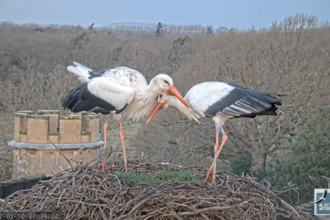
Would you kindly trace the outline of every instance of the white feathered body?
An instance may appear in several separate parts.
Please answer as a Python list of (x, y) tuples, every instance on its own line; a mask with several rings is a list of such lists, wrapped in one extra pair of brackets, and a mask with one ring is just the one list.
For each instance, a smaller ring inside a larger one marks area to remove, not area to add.
[[(144, 76), (139, 72), (133, 69), (126, 67), (117, 67), (96, 72), (87, 67), (75, 62), (73, 63), (77, 66), (68, 66), (67, 70), (77, 75), (82, 83), (87, 83), (88, 89), (93, 95), (102, 99), (113, 105), (117, 109), (122, 109), (128, 103), (127, 108), (122, 112), (134, 121), (138, 121), (143, 117), (149, 114), (157, 101), (157, 94), (161, 92), (157, 86), (153, 86), (155, 82), (151, 81), (149, 86)], [(109, 112), (116, 114), (116, 111)]]
[(169, 105), (176, 107), (180, 111), (185, 114), (189, 111), (197, 117), (195, 118), (206, 117), (211, 118), (214, 120), (217, 127), (222, 127), (227, 119), (243, 117), (253, 118), (258, 115), (276, 115), (277, 105), (282, 105), (281, 101), (269, 94), (253, 90), (251, 90), (236, 84), (223, 82), (204, 82), (195, 85), (188, 91), (184, 98), (189, 106), (194, 112), (177, 102), (176, 97), (169, 97)]

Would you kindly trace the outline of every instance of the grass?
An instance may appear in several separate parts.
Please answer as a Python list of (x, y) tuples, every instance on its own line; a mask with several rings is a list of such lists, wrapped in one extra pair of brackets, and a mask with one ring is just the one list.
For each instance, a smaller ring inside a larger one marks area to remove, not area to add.
[(158, 170), (160, 171), (156, 171), (149, 174), (145, 174), (137, 173), (133, 171), (123, 172), (119, 172), (115, 174), (121, 179), (132, 182), (138, 185), (160, 185), (164, 183), (173, 179), (178, 178), (178, 181), (191, 182), (201, 183), (199, 176), (195, 173), (188, 171), (178, 171), (162, 170)]

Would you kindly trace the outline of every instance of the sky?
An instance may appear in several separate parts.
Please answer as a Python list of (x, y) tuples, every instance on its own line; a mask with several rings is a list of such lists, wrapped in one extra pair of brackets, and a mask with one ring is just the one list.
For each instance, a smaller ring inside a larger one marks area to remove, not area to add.
[(9, 21), (20, 24), (33, 23), (45, 25), (50, 24), (62, 24), (87, 26), (94, 22), (94, 27), (98, 27), (120, 22), (133, 22), (175, 24), (180, 25), (199, 24), (204, 26), (209, 25), (216, 27), (222, 26), (230, 28), (245, 29), (255, 26), (256, 28), (263, 27), (268, 27), (275, 21), (281, 21), (286, 17), (300, 13), (317, 16), (321, 20), (330, 20), (330, 0), (226, 0), (203, 0), (125, 0), (55, 0), (0, 0), (0, 22)]

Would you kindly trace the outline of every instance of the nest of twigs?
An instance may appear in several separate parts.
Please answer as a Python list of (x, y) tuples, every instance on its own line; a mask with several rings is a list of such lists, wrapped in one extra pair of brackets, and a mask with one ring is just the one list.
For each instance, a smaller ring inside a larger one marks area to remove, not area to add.
[(185, 167), (159, 163), (147, 162), (140, 159), (129, 160), (129, 169), (141, 174), (149, 174), (158, 170), (181, 171), (190, 171), (199, 175), (202, 183), (194, 182), (186, 182), (175, 178), (158, 185), (139, 184), (119, 177), (118, 172), (122, 172), (124, 165), (121, 161), (110, 164), (111, 172), (105, 172), (95, 164), (84, 165), (80, 163), (72, 169), (66, 170), (56, 175), (51, 180), (43, 181), (28, 190), (20, 191), (0, 202), (0, 211), (21, 212), (57, 212), (64, 213), (65, 219), (167, 219), (224, 219), (228, 220), (249, 219), (275, 219), (280, 215), (289, 218), (301, 219), (297, 211), (278, 197), (268, 189), (249, 178), (241, 177), (228, 173), (217, 173), (217, 186), (205, 186), (202, 182), (207, 170), (190, 167)]

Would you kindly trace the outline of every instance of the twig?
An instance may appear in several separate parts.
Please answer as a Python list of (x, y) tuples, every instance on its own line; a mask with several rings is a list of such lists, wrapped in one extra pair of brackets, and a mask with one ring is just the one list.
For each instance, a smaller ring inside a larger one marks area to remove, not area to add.
[[(271, 190), (267, 189), (255, 181), (237, 176), (227, 172), (217, 173), (218, 180), (224, 180), (215, 187), (206, 186), (201, 183), (179, 181), (175, 178), (156, 186), (145, 185), (141, 186), (139, 182), (129, 181), (116, 175), (124, 165), (124, 161), (114, 161), (111, 174), (103, 172), (99, 167), (89, 164), (78, 163), (74, 168), (65, 170), (57, 174), (51, 179), (35, 186), (31, 189), (22, 192), (18, 192), (0, 201), (0, 212), (11, 211), (17, 212), (21, 211), (64, 212), (66, 219), (92, 218), (97, 219), (177, 219), (181, 220), (186, 218), (211, 220), (216, 219), (224, 219), (228, 220), (239, 219), (275, 219), (279, 212), (284, 216), (299, 216), (298, 211), (275, 195)], [(177, 171), (181, 172), (186, 171), (194, 172), (199, 176), (204, 177), (206, 170), (200, 168), (180, 166), (168, 163), (157, 163), (145, 160), (151, 155), (145, 155), (144, 157), (136, 158), (129, 161), (131, 170), (141, 174), (148, 175), (156, 171), (162, 170)], [(281, 203), (284, 207), (279, 207)]]
[(50, 142), (59, 152), (66, 160), (69, 164), (72, 170), (73, 168), (73, 167), (71, 163), (65, 155), (61, 152), (57, 146), (55, 146), (55, 145), (51, 140)]

